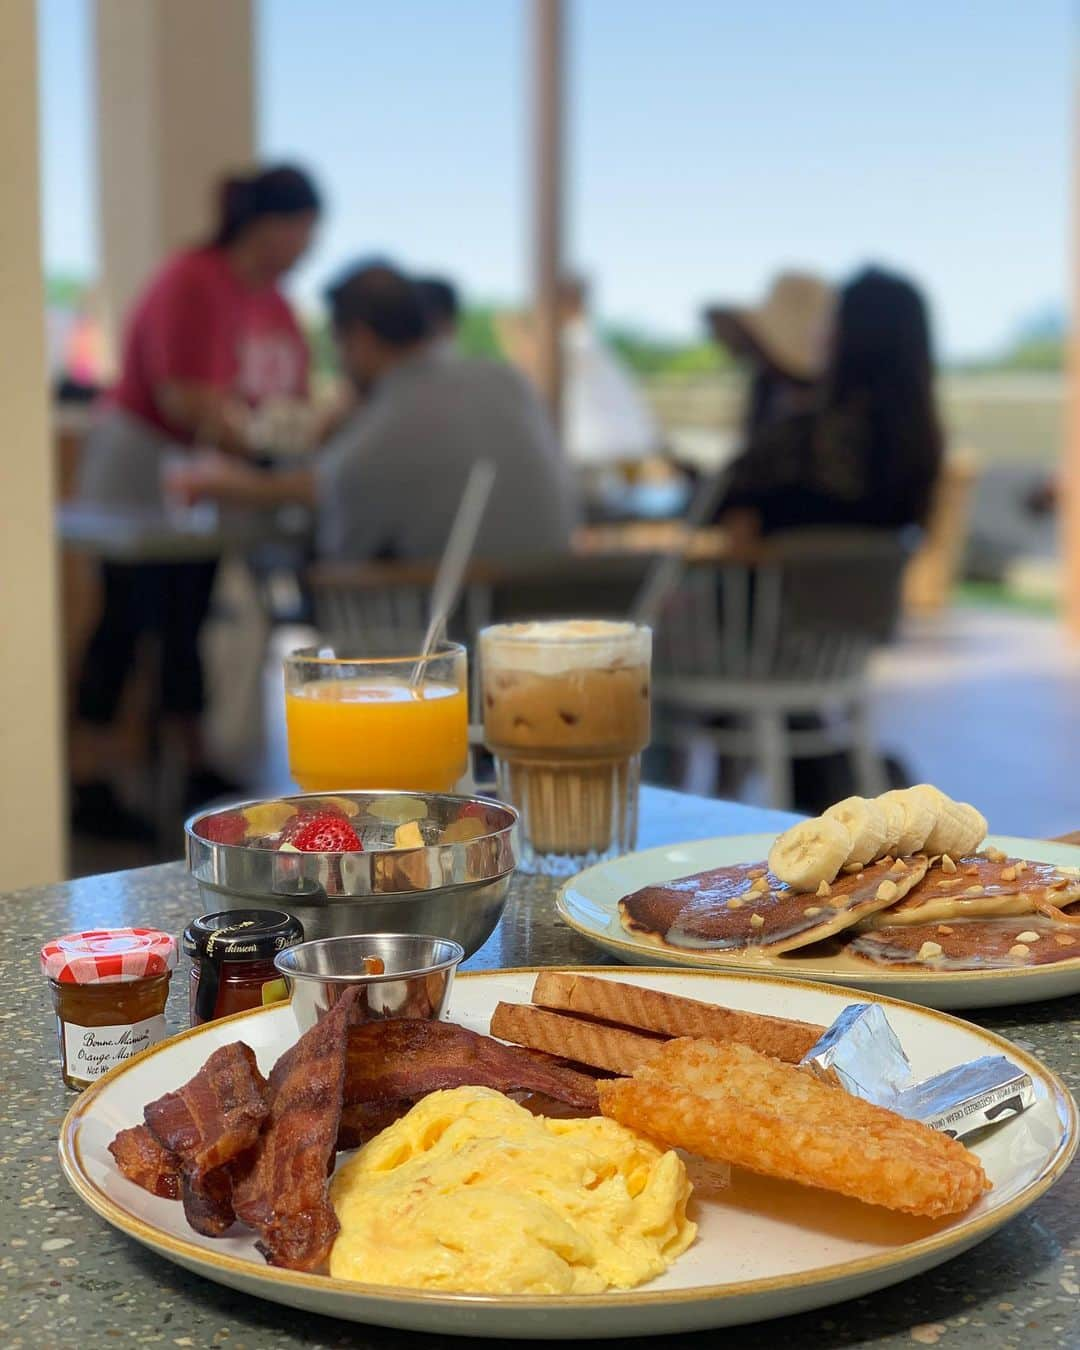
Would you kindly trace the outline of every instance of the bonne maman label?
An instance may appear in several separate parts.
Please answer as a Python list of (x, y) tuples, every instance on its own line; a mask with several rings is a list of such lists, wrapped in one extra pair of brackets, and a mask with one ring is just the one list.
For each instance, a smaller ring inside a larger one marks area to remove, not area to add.
[(132, 1058), (166, 1037), (165, 1020), (163, 1013), (133, 1024), (85, 1027), (68, 1022), (63, 1023), (65, 1059), (68, 1073), (77, 1079), (92, 1080), (100, 1077), (117, 1065)]

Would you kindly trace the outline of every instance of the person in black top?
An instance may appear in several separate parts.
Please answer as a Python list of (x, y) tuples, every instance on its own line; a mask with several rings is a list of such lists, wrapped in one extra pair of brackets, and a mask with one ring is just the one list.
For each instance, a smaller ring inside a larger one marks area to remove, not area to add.
[(908, 281), (872, 267), (858, 274), (841, 292), (830, 347), (830, 356), (818, 406), (762, 427), (731, 464), (716, 517), (736, 538), (747, 539), (787, 529), (816, 525), (894, 528), (925, 524), (942, 459), (943, 441), (934, 399), (930, 332), (926, 307), (917, 289)]

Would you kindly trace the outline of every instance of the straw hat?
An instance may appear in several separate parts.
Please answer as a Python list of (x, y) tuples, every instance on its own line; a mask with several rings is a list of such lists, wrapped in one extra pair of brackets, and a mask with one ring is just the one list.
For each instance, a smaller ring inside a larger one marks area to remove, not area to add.
[(754, 307), (720, 306), (708, 308), (706, 315), (716, 340), (735, 345), (749, 341), (768, 362), (784, 374), (803, 380), (815, 380), (823, 373), (827, 354), (827, 334), (835, 301), (834, 293), (827, 283), (812, 274), (786, 271), (777, 276), (763, 301)]

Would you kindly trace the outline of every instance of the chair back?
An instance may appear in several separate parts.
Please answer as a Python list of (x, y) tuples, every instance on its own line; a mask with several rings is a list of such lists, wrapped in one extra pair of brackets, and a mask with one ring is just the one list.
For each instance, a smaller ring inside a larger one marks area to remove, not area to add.
[[(474, 563), (467, 573), (461, 600), (448, 628), (451, 635), (464, 642), (473, 643), (480, 628), (489, 623), (565, 617), (625, 617), (650, 564), (649, 555), (579, 557), (568, 554), (504, 564)], [(374, 563), (370, 564), (316, 564), (306, 576), (312, 597), (316, 626), (327, 640), (361, 640), (366, 631), (421, 633), (425, 626), (434, 565), (423, 563)]]
[(692, 679), (797, 683), (847, 681), (861, 676), (872, 648), (890, 640), (898, 623), (903, 570), (912, 545), (896, 531), (796, 530), (771, 538), (752, 561), (690, 562), (666, 603), (656, 633), (654, 664), (659, 682)]

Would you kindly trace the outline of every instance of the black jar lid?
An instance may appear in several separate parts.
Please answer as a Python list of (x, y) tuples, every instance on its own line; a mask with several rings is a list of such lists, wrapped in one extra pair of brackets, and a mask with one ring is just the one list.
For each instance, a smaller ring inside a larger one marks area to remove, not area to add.
[(190, 957), (215, 963), (249, 962), (272, 959), (280, 951), (304, 940), (303, 928), (299, 919), (283, 911), (247, 909), (237, 909), (202, 916), (191, 923), (183, 933), (183, 951)]

